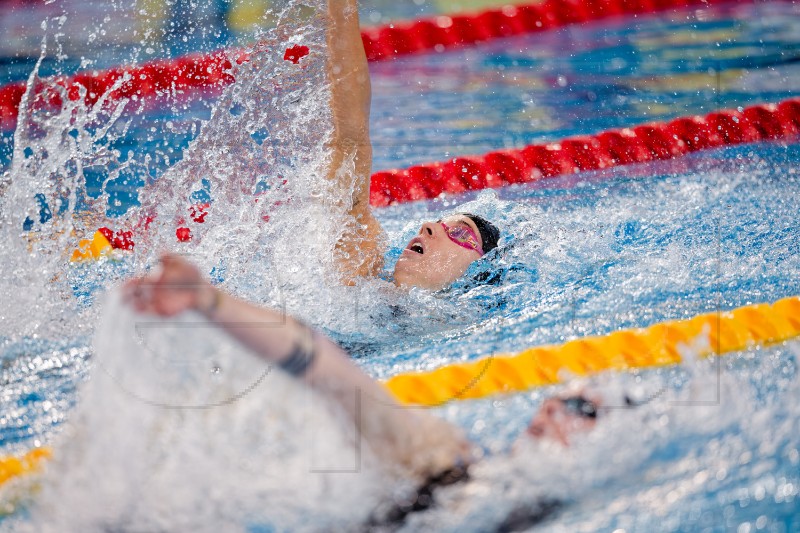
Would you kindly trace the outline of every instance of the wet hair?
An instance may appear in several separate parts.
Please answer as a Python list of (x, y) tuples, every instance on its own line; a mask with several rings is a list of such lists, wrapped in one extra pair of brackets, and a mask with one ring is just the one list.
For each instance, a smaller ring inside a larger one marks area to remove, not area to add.
[(482, 242), (482, 247), (485, 254), (496, 248), (500, 237), (500, 231), (495, 225), (484, 218), (478, 215), (466, 212), (460, 213), (460, 215), (465, 216), (474, 222), (480, 234)]

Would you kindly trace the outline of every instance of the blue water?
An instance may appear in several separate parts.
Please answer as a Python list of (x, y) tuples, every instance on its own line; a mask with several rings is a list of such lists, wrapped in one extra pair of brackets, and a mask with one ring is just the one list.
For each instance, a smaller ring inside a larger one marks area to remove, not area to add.
[[(365, 301), (356, 334), (335, 320), (316, 316), (316, 324), (353, 345), (360, 365), (377, 377), (633, 327), (800, 294), (799, 170), (800, 144), (788, 142), (726, 148), (670, 161), (551, 179), (540, 183), (386, 208), (377, 213), (391, 240), (390, 260), (423, 221), (464, 206), (491, 216), (507, 234), (497, 270), (505, 277), (498, 287), (458, 288), (445, 295), (412, 294), (387, 306)], [(568, 487), (574, 492), (567, 506), (542, 527), (554, 531), (798, 531), (800, 477), (797, 342), (754, 349), (706, 363), (602, 377), (595, 387), (662, 393), (638, 413), (618, 413), (570, 454), (549, 449), (507, 461), (503, 457), (549, 390), (445, 406), (437, 414), (461, 426), (478, 446), (497, 456), (476, 473), (478, 488), (452, 489), (442, 509), (410, 520), (407, 530), (493, 530), (508, 507)], [(800, 9), (784, 2), (612, 21), (490, 43), (480, 47), (371, 65), (373, 84), (372, 136), (377, 170), (696, 113), (777, 100), (800, 94)], [(6, 338), (2, 343), (0, 453), (15, 453), (52, 440), (73, 409), (76, 388), (91, 371), (90, 325), (66, 339)], [(134, 204), (142, 182), (157, 179), (181, 157), (214, 103), (198, 98), (171, 102), (131, 117), (128, 129), (110, 142), (128, 168), (120, 179), (103, 184), (104, 172), (89, 176), (88, 194), (109, 193), (111, 213), (122, 213)], [(82, 307), (92, 306), (108, 279), (122, 277), (128, 266), (105, 265), (69, 271)], [(65, 73), (76, 66), (65, 60), (47, 67)], [(720, 390), (718, 411), (701, 406)], [(325, 530), (325, 513), (318, 510), (316, 528)], [(375, 298), (369, 288), (349, 296)], [(379, 4), (361, 13), (390, 12)]]

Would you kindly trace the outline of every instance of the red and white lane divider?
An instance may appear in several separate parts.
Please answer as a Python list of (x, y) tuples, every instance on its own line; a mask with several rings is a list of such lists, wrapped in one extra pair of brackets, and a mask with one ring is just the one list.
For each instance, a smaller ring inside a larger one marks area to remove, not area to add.
[[(404, 55), (451, 49), (499, 38), (552, 29), (617, 16), (628, 16), (696, 6), (706, 6), (727, 3), (747, 3), (753, 0), (547, 0), (540, 3), (506, 6), (470, 14), (436, 16), (409, 22), (400, 22), (362, 30), (362, 38), (369, 61), (381, 61)], [(218, 88), (233, 82), (232, 64), (248, 61), (250, 52), (243, 50), (224, 50), (209, 54), (193, 54), (170, 60), (152, 61), (138, 67), (124, 67), (81, 73), (52, 81), (64, 88), (69, 99), (78, 100), (82, 91), (86, 105), (92, 105), (120, 79), (124, 80), (107, 98), (114, 99), (136, 97), (143, 98), (172, 91), (185, 92), (206, 88)], [(25, 83), (19, 82), (0, 87), (0, 129), (14, 128), (20, 102), (25, 90)], [(309, 52), (309, 47), (296, 45), (284, 50), (284, 59), (297, 64)], [(45, 102), (58, 107), (62, 98), (60, 93), (40, 87), (36, 92), (46, 92)]]
[[(724, 146), (769, 140), (790, 139), (800, 136), (800, 97), (774, 104), (753, 105), (741, 111), (729, 110), (716, 111), (704, 116), (681, 117), (667, 122), (657, 122), (590, 135), (573, 137), (556, 142), (529, 146), (519, 149), (495, 151), (481, 156), (457, 157), (447, 161), (413, 166), (409, 168), (377, 172), (371, 176), (370, 203), (376, 208), (405, 202), (435, 198), (443, 194), (459, 194), (467, 191), (533, 182), (555, 176), (678, 157), (692, 152)], [(101, 228), (92, 239), (82, 240), (72, 256), (73, 261), (97, 258), (115, 249), (133, 249), (136, 230)], [(196, 204), (188, 207), (188, 216), (176, 231), (176, 240), (186, 242), (192, 239), (192, 225), (205, 223), (210, 217), (213, 221), (212, 204)], [(145, 230), (150, 220), (146, 220), (142, 226)]]
[(591, 135), (573, 137), (557, 142), (533, 145), (518, 149), (496, 151), (484, 155), (453, 158), (447, 161), (414, 166), (404, 169), (377, 172), (371, 176), (370, 203), (377, 207), (410, 201), (434, 198), (443, 193), (458, 194), (466, 191), (500, 187), (511, 184), (527, 183), (554, 176), (677, 157), (695, 151), (729, 145), (777, 139), (788, 139), (800, 134), (800, 97), (773, 104), (754, 105), (741, 111), (725, 110), (710, 113), (705, 116), (682, 117), (666, 122), (658, 122)]
[(541, 2), (518, 5), (508, 5), (471, 14), (445, 15), (428, 18), (406, 23), (401, 22), (364, 30), (362, 36), (368, 59), (372, 61), (384, 60), (398, 56), (431, 51), (438, 51), (528, 33), (546, 30), (619, 16), (632, 16), (688, 7), (717, 5), (725, 3), (744, 3), (750, 0), (546, 0)]

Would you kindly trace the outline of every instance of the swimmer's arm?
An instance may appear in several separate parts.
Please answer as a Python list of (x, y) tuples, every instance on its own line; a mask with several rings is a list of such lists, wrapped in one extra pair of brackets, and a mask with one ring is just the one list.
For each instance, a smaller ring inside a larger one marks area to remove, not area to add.
[[(401, 465), (406, 474), (423, 479), (471, 460), (470, 445), (459, 430), (445, 421), (420, 410), (399, 405), (383, 386), (360, 369), (339, 346), (318, 331), (313, 336), (313, 360), (306, 370), (297, 377), (338, 404), (352, 421), (358, 432), (369, 443), (371, 451), (389, 463)], [(202, 310), (214, 309), (205, 315), (262, 358), (281, 366), (294, 351), (308, 339), (309, 331), (305, 325), (283, 314), (253, 305), (210, 287), (209, 294), (197, 306)], [(274, 324), (278, 327), (237, 327), (237, 322)]]
[[(347, 233), (337, 245), (341, 267), (348, 278), (376, 275), (383, 266), (382, 229), (370, 210), (369, 201), (369, 191), (372, 162), (372, 148), (369, 135), (369, 124), (371, 88), (367, 61), (360, 34), (357, 5), (357, 0), (328, 0), (329, 26), (327, 33), (327, 43), (330, 54), (328, 66), (328, 75), (331, 86), (331, 105), (334, 131), (330, 142), (331, 156), (328, 178), (340, 182), (342, 187), (351, 187), (350, 179), (354, 178), (356, 182), (352, 186), (352, 204), (350, 211), (358, 226)], [(342, 171), (352, 158), (354, 177)]]
[[(125, 295), (137, 311), (162, 316), (172, 316), (191, 310), (199, 312), (257, 355), (268, 361), (280, 365), (300, 345), (307, 342), (309, 330), (303, 324), (283, 313), (260, 307), (218, 290), (206, 280), (193, 265), (179, 256), (167, 254), (161, 258), (161, 270), (158, 274), (129, 281), (125, 289)], [(340, 348), (321, 334), (317, 332), (315, 343), (315, 356), (306, 370), (298, 377), (313, 387), (323, 389), (330, 383), (348, 386), (351, 390), (358, 389), (393, 405), (397, 405), (383, 387), (369, 377), (352, 362)]]
[[(377, 454), (389, 461), (402, 464), (422, 475), (442, 471), (467, 455), (467, 447), (459, 432), (444, 421), (401, 407), (381, 384), (372, 379), (350, 360), (346, 353), (332, 341), (317, 331), (313, 338), (313, 357), (309, 366), (296, 377), (327, 396), (342, 407)], [(166, 254), (161, 261), (161, 271), (155, 275), (130, 281), (126, 287), (126, 296), (138, 311), (163, 316), (172, 316), (190, 310), (199, 312), (261, 358), (280, 366), (287, 361), (299, 346), (308, 346), (309, 328), (283, 313), (257, 306), (216, 289), (199, 272), (194, 266), (179, 256)]]
[[(407, 474), (423, 479), (470, 460), (470, 446), (459, 430), (446, 422), (421, 411), (399, 405), (383, 386), (361, 370), (339, 346), (318, 331), (313, 336), (313, 360), (301, 375), (296, 377), (338, 404), (352, 421), (358, 432), (369, 443), (371, 451), (389, 463), (401, 465)], [(197, 306), (201, 310), (213, 309), (205, 315), (262, 358), (281, 366), (297, 348), (307, 342), (309, 331), (305, 325), (283, 314), (248, 303), (209, 286), (209, 292)], [(237, 323), (260, 323), (278, 327), (237, 327)]]

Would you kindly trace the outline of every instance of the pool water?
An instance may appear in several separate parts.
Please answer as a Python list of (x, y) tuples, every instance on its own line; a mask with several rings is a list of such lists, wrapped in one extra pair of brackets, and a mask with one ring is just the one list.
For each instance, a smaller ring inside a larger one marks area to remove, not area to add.
[[(354, 530), (377, 501), (396, 496), (393, 481), (373, 463), (368, 450), (353, 463), (352, 444), (315, 397), (259, 366), (196, 320), (160, 325), (139, 321), (103, 295), (114, 282), (147, 267), (159, 246), (175, 247), (173, 219), (163, 222), (131, 259), (68, 267), (52, 250), (72, 242), (65, 230), (135, 219), (139, 203), (171, 214), (200, 188), (226, 207), (200, 241), (182, 248), (230, 290), (297, 315), (346, 344), (365, 370), (378, 378), (470, 359), (800, 294), (799, 143), (758, 143), (699, 153), (677, 160), (618, 168), (382, 209), (377, 214), (390, 239), (389, 265), (420, 223), (455, 209), (479, 212), (498, 222), (506, 236), (497, 265), (502, 284), (472, 287), (462, 283), (444, 294), (393, 294), (378, 280), (350, 288), (331, 282), (327, 248), (336, 237), (334, 230), (299, 231), (338, 215), (300, 203), (276, 203), (317, 189), (300, 171), (312, 167), (321, 136), (289, 127), (295, 119), (324, 128), (326, 93), (310, 68), (301, 76), (266, 58), (242, 76), (243, 80), (273, 77), (296, 92), (253, 96), (259, 84), (213, 98), (171, 98), (115, 119), (102, 116), (86, 120), (87, 138), (62, 155), (51, 148), (67, 127), (55, 119), (35, 134), (6, 133), (6, 166), (14, 180), (13, 198), (2, 205), (4, 232), (3, 289), (25, 287), (2, 310), (0, 453), (19, 453), (34, 445), (56, 443), (61, 457), (46, 475), (41, 493), (0, 525), (11, 530), (220, 530)], [(507, 397), (447, 404), (435, 412), (461, 427), (488, 458), (474, 469), (472, 484), (442, 490), (439, 508), (409, 518), (405, 530), (494, 531), (514, 509), (555, 498), (564, 504), (537, 528), (555, 531), (800, 531), (800, 425), (797, 341), (668, 368), (599, 376), (588, 385), (614, 399), (624, 392), (652, 400), (637, 410), (618, 409), (568, 449), (516, 441), (537, 406), (560, 386)], [(623, 19), (503, 40), (468, 49), (372, 65), (375, 169), (390, 168), (718, 109), (779, 100), (800, 93), (800, 9), (787, 2), (685, 11), (635, 20)], [(38, 214), (30, 193), (58, 191), (46, 178), (51, 160), (58, 159), (70, 193), (85, 178), (87, 213), (64, 226), (38, 222), (38, 242), (21, 241), (16, 208)], [(240, 199), (224, 163), (249, 152), (246, 146), (229, 157), (220, 139), (246, 139), (247, 122), (266, 157), (249, 169), (296, 178), (282, 189), (267, 178), (252, 185), (271, 206), (269, 223), (257, 229), (251, 221), (263, 213)], [(9, 148), (21, 138), (36, 151), (50, 149), (51, 157), (14, 167)], [(306, 43), (321, 39), (311, 24), (297, 32)], [(242, 97), (259, 98), (264, 119), (243, 104)], [(321, 257), (319, 264), (297, 264), (296, 256)], [(48, 65), (53, 71), (74, 69), (66, 60)], [(389, 8), (362, 5), (366, 17)], [(89, 161), (82, 175), (68, 161)], [(97, 135), (104, 123), (113, 123), (106, 136)], [(177, 409), (192, 404), (217, 409)]]

